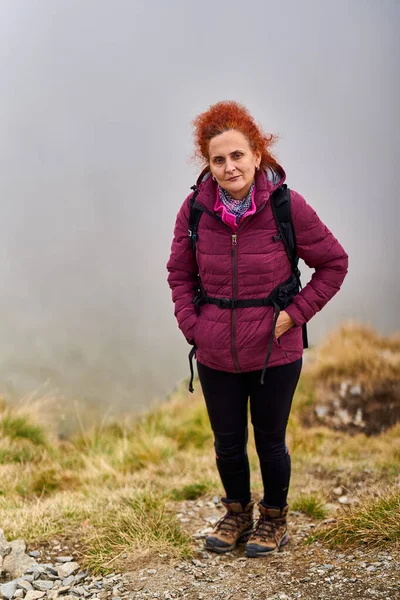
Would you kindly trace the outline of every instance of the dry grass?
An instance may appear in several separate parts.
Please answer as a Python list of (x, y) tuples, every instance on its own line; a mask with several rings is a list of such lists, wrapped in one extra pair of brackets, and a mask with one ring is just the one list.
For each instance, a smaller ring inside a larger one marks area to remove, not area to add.
[(165, 552), (170, 556), (185, 558), (191, 556), (191, 538), (181, 530), (178, 522), (172, 515), (167, 513), (165, 506), (158, 495), (146, 492), (137, 493), (126, 495), (120, 495), (117, 503), (114, 499), (105, 506), (94, 517), (91, 533), (85, 536), (83, 556), (83, 563), (96, 572), (105, 572), (124, 552), (141, 551), (150, 551)]
[[(223, 493), (213, 457), (212, 435), (203, 401), (199, 393), (192, 395), (181, 389), (171, 399), (138, 418), (105, 419), (86, 431), (82, 428), (67, 440), (57, 440), (47, 422), (41, 423), (37, 405), (12, 409), (0, 402), (0, 522), (8, 538), (23, 537), (28, 543), (48, 539), (55, 535), (69, 533), (83, 543), (85, 564), (97, 570), (112, 568), (121, 553), (133, 551), (137, 553), (156, 550), (174, 556), (187, 556), (190, 552), (190, 542), (166, 508), (170, 502)], [(370, 362), (372, 340), (380, 351), (398, 352), (400, 341), (375, 337), (369, 329), (346, 327), (330, 338), (329, 349), (325, 345), (310, 371), (304, 370), (295, 398), (288, 429), (288, 444), (292, 458), (292, 479), (289, 500), (293, 508), (316, 520), (331, 515), (334, 487), (340, 484), (355, 498), (362, 498), (374, 485), (385, 485), (387, 490), (376, 504), (366, 504), (364, 513), (344, 512), (330, 530), (318, 533), (326, 543), (356, 544), (367, 540), (366, 532), (385, 543), (398, 543), (400, 535), (393, 522), (398, 516), (398, 488), (400, 468), (400, 423), (384, 433), (371, 438), (361, 434), (351, 437), (320, 426), (304, 429), (301, 415), (313, 405), (316, 381), (322, 377), (341, 377), (350, 358), (366, 378)], [(262, 493), (262, 484), (252, 433), (248, 447), (255, 495)], [(383, 521), (393, 523), (390, 535), (385, 538)], [(384, 376), (393, 377), (396, 372), (390, 362)]]
[(339, 546), (345, 548), (353, 548), (366, 545), (369, 549), (386, 548), (389, 544), (396, 547), (400, 547), (400, 488), (387, 488), (376, 491), (349, 508), (343, 508), (337, 519), (336, 523), (328, 528), (315, 533), (312, 539), (319, 539), (332, 547)]
[(353, 380), (356, 375), (357, 382), (363, 386), (366, 390), (372, 392), (375, 388), (398, 382), (400, 378), (400, 338), (398, 334), (388, 337), (379, 336), (373, 329), (356, 324), (348, 323), (327, 337), (323, 345), (318, 350), (313, 372), (314, 378), (329, 384), (339, 383), (347, 379)]

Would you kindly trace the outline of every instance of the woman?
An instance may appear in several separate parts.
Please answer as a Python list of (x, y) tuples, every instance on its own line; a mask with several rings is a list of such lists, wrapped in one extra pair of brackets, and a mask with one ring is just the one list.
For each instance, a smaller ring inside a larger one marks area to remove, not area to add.
[[(287, 502), (291, 465), (285, 434), (293, 397), (301, 371), (303, 347), (302, 328), (339, 290), (347, 271), (347, 253), (298, 192), (290, 191), (290, 212), (298, 256), (315, 270), (309, 283), (299, 292), (295, 262), (289, 260), (287, 248), (273, 211), (277, 194), (285, 195), (285, 172), (269, 152), (273, 137), (266, 137), (244, 107), (234, 102), (218, 102), (194, 120), (196, 148), (205, 165), (194, 192), (186, 198), (177, 216), (170, 258), (167, 266), (178, 325), (196, 353), (198, 372), (215, 440), (216, 462), (226, 496), (221, 500), (227, 511), (206, 540), (206, 548), (216, 552), (230, 552), (239, 541), (246, 540), (246, 556), (266, 556), (287, 543)], [(247, 447), (247, 409), (248, 399), (265, 494), (258, 506), (260, 514), (254, 529)], [(195, 195), (194, 205), (200, 216), (194, 253), (188, 235), (190, 207)]]

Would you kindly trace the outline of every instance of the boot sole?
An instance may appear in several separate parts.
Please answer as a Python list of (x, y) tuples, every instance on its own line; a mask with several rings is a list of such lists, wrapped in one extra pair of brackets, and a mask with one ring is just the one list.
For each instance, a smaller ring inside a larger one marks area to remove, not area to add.
[(235, 548), (238, 544), (242, 544), (247, 543), (248, 540), (253, 531), (254, 530), (250, 530), (243, 533), (232, 545), (224, 547), (213, 546), (211, 541), (209, 545), (206, 538), (205, 545), (205, 549), (213, 551), (219, 554), (229, 552)]
[(270, 555), (280, 551), (289, 541), (289, 535), (285, 534), (277, 547), (270, 550), (270, 549), (261, 550), (256, 544), (254, 547), (246, 546), (245, 551), (245, 555), (249, 558), (253, 558), (266, 557)]

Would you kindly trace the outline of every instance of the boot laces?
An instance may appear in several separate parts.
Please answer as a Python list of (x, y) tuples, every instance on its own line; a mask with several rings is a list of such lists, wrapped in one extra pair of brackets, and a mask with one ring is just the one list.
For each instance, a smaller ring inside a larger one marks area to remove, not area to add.
[(219, 531), (233, 532), (242, 527), (245, 522), (246, 522), (247, 518), (247, 513), (235, 513), (228, 511), (216, 524), (216, 530)]
[(256, 524), (255, 533), (262, 541), (266, 541), (268, 539), (274, 539), (279, 527), (282, 523), (277, 521), (273, 521), (270, 519), (263, 517), (265, 516), (260, 516)]

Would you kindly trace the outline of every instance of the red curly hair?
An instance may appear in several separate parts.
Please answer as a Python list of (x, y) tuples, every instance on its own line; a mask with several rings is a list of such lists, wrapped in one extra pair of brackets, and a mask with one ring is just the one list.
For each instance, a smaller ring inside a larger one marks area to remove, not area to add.
[[(209, 143), (212, 138), (229, 130), (236, 130), (241, 132), (247, 139), (253, 151), (261, 153), (261, 167), (264, 168), (268, 167), (279, 168), (278, 163), (272, 155), (269, 149), (275, 140), (275, 136), (265, 134), (262, 129), (258, 126), (249, 112), (244, 106), (234, 101), (221, 101), (213, 105), (206, 111), (200, 114), (193, 120), (195, 145), (196, 149), (195, 156), (202, 161), (208, 163), (209, 159)], [(205, 171), (210, 170), (206, 165)]]

